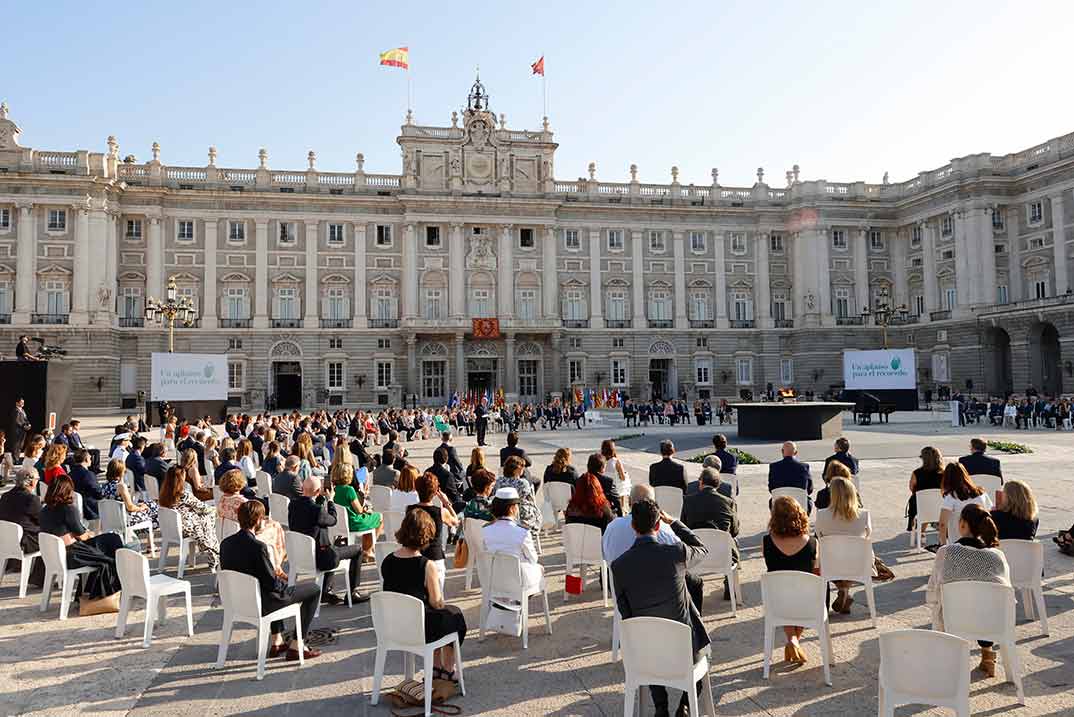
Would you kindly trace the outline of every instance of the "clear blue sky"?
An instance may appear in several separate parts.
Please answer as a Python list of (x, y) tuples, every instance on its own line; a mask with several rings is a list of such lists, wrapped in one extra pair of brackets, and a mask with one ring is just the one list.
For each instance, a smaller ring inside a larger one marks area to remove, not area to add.
[(247, 4), (215, 1), (124, 3), (109, 9), (73, 2), (13, 3), (7, 9), (1, 92), (23, 130), (23, 145), (44, 149), (103, 151), (108, 134), (118, 137), (122, 152), (145, 162), (156, 139), (166, 164), (204, 166), (209, 144), (219, 148), (218, 166), (256, 167), (258, 147), (267, 147), (273, 169), (302, 169), (307, 151), (314, 148), (322, 171), (353, 171), (355, 152), (365, 153), (367, 171), (397, 173), (401, 164), (395, 139), (406, 108), (406, 73), (377, 65), (379, 51), (410, 45), (416, 122), (443, 126), (463, 103), (478, 63), (495, 111), (506, 113), (509, 128), (537, 128), (541, 120), (541, 86), (528, 67), (542, 52), (546, 57), (551, 123), (559, 144), (555, 174), (563, 180), (581, 176), (595, 160), (600, 180), (627, 181), (629, 164), (638, 163), (641, 181), (670, 182), (670, 167), (678, 164), (682, 183), (708, 184), (713, 166), (726, 186), (750, 186), (760, 165), (772, 185), (783, 185), (785, 171), (798, 162), (804, 179), (878, 182), (886, 169), (896, 182), (974, 152), (1008, 153), (1074, 130), (1070, 36), (1074, 15), (1072, 2), (832, 2), (524, 3), (324, 2)]

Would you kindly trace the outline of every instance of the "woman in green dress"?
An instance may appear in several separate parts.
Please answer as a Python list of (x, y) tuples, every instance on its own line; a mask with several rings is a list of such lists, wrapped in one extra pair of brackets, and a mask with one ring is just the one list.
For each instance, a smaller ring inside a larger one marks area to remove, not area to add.
[(373, 562), (373, 544), (383, 532), (382, 516), (365, 505), (364, 498), (352, 485), (355, 471), (353, 464), (345, 458), (350, 456), (349, 450), (339, 450), (337, 456), (347, 456), (333, 462), (330, 475), (334, 490), (333, 500), (336, 504), (345, 508), (348, 522), (348, 530), (352, 532), (361, 532), (375, 530), (373, 534), (363, 535), (363, 554), (366, 562)]

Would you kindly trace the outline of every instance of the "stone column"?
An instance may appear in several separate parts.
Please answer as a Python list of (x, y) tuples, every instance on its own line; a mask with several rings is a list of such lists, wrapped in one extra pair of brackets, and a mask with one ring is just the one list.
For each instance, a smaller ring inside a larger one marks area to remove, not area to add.
[(930, 221), (921, 222), (922, 230), (923, 273), (924, 277), (923, 287), (924, 291), (925, 314), (924, 320), (931, 320), (930, 313), (938, 310), (939, 294), (935, 245), (935, 230)]
[(853, 250), (856, 312), (860, 314), (863, 308), (871, 307), (869, 285), (867, 227), (860, 227), (856, 234)]
[(968, 313), (970, 305), (975, 302), (975, 297), (979, 294), (980, 275), (975, 266), (974, 250), (970, 248), (973, 243), (971, 236), (974, 229), (975, 220), (971, 209), (959, 209), (952, 212), (952, 221), (954, 225), (955, 276), (957, 305), (951, 313), (954, 318)]
[(910, 312), (913, 313), (913, 308), (910, 304), (908, 277), (908, 243), (909, 239), (904, 231), (896, 230), (893, 240), (890, 245), (891, 258), (894, 281), (893, 294), (892, 299), (895, 306), (907, 306)]
[(99, 209), (91, 210), (89, 220), (90, 224), (89, 229), (90, 252), (94, 259), (90, 265), (88, 293), (88, 305), (91, 323), (98, 324), (107, 322), (104, 309), (97, 298), (97, 292), (106, 286), (107, 272), (105, 256), (107, 252), (108, 243), (107, 238), (109, 218), (105, 212)]
[(1064, 195), (1060, 193), (1051, 197), (1051, 208), (1053, 231), (1054, 271), (1055, 283), (1055, 292), (1057, 296), (1065, 294), (1070, 286), (1068, 274), (1065, 227), (1064, 222)]
[(35, 259), (36, 237), (36, 218), (33, 211), (34, 207), (32, 203), (27, 202), (17, 204), (18, 213), (16, 261), (16, 281), (15, 304), (12, 320), (13, 324), (29, 324), (30, 314), (35, 311), (36, 293), (36, 263)]
[(365, 223), (355, 223), (353, 227), (354, 239), (354, 275), (353, 308), (353, 326), (357, 329), (367, 328), (368, 324), (367, 295), (368, 289), (366, 275), (366, 241), (367, 229)]
[[(643, 246), (643, 231), (631, 230), (632, 252), (632, 290), (631, 309), (632, 327), (636, 329), (647, 329), (645, 294)], [(561, 390), (561, 386), (556, 380), (556, 390)], [(558, 361), (556, 364), (558, 372)]]
[(506, 395), (517, 395), (517, 367), (515, 361), (515, 345), (516, 341), (514, 333), (509, 333), (505, 335), (505, 345), (504, 390)]
[(729, 328), (727, 308), (726, 263), (725, 257), (726, 249), (726, 232), (722, 231), (714, 232), (715, 256), (714, 277), (715, 309), (714, 315), (716, 328)]
[(146, 294), (157, 299), (162, 299), (164, 289), (163, 274), (163, 248), (161, 218), (156, 216), (148, 217), (146, 267)]
[(551, 375), (552, 391), (563, 392), (561, 376), (561, 336), (558, 332), (550, 335), (551, 359)]
[(406, 223), (403, 229), (402, 258), (403, 265), (402, 284), (402, 319), (414, 319), (417, 315), (418, 278), (417, 273), (417, 241), (414, 223)]
[(90, 258), (89, 209), (84, 205), (76, 205), (71, 208), (76, 217), (76, 229), (74, 241), (74, 268), (72, 282), (72, 296), (71, 311), (69, 319), (71, 325), (84, 325), (88, 323), (89, 280)]
[(465, 346), (465, 336), (463, 332), (457, 332), (455, 335), (455, 348), (456, 388), (462, 398), (465, 394), (467, 386), (464, 348)]
[(110, 326), (115, 324), (116, 308), (116, 297), (118, 293), (117, 273), (118, 255), (118, 235), (119, 231), (118, 224), (121, 220), (121, 216), (117, 208), (113, 205), (107, 215), (106, 234), (105, 283), (108, 299), (105, 305), (100, 308), (108, 317), (107, 322)]
[(497, 285), (498, 289), (497, 314), (500, 318), (509, 319), (513, 317), (514, 292), (513, 231), (512, 225), (506, 224), (501, 227), (497, 260), (498, 274)]
[(600, 230), (591, 230), (589, 234), (590, 288), (589, 304), (590, 328), (599, 329), (605, 327), (602, 313), (601, 251)]
[(756, 272), (755, 270), (756, 282), (755, 288), (756, 304), (754, 314), (757, 328), (772, 328), (773, 324), (771, 305), (768, 253), (769, 249), (769, 233), (760, 233), (755, 242)]
[[(407, 355), (407, 368), (408, 366), (406, 394), (418, 394), (418, 381), (416, 345), (417, 339), (415, 334), (408, 334), (406, 337)], [(406, 395), (404, 395), (404, 403), (406, 403)]]
[(542, 315), (545, 320), (558, 320), (559, 316), (558, 307), (558, 281), (557, 258), (558, 246), (555, 227), (546, 227), (542, 250)]
[(997, 303), (997, 291), (996, 266), (993, 229), (992, 224), (992, 208), (983, 208), (973, 210), (973, 214), (976, 219), (976, 231), (969, 244), (976, 249), (972, 252), (976, 255), (978, 269), (976, 273), (977, 281), (972, 284), (978, 287), (977, 303), (985, 305)]
[(1023, 279), (1021, 261), (1021, 246), (1018, 232), (1020, 212), (1020, 206), (1006, 205), (1005, 217), (1008, 245), (1009, 268), (1008, 277), (1008, 298), (1010, 302), (1020, 301), (1024, 298), (1022, 285)]
[[(456, 323), (464, 320), (466, 316), (465, 291), (466, 280), (465, 273), (465, 250), (462, 224), (455, 223), (450, 226), (449, 253), (449, 315)], [(460, 394), (463, 388), (459, 386)]]
[(673, 240), (674, 288), (674, 324), (676, 329), (684, 330), (689, 327), (686, 302), (687, 292), (685, 273), (684, 236), (683, 231), (674, 231), (672, 236)]
[(218, 324), (218, 308), (220, 301), (217, 284), (218, 242), (218, 219), (214, 217), (207, 217), (204, 224), (204, 300), (200, 308), (202, 327), (208, 329), (216, 328)]
[(836, 325), (832, 309), (830, 271), (831, 227), (825, 227), (815, 233), (816, 240), (811, 250), (815, 257), (816, 263), (814, 272), (815, 282), (818, 292), (817, 306), (819, 314), (820, 325), (830, 327)]
[(256, 219), (255, 224), (255, 308), (253, 319), (253, 328), (269, 328), (268, 301), (269, 292), (268, 269), (268, 220), (262, 219)]
[(305, 223), (305, 297), (304, 328), (319, 328), (318, 320), (319, 314), (319, 290), (318, 261), (319, 221), (307, 219)]

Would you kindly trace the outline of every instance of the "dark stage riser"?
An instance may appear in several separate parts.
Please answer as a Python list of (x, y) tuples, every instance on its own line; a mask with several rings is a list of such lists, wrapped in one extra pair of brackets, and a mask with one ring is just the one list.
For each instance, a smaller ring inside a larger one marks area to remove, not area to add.
[(841, 436), (843, 429), (842, 413), (853, 409), (854, 403), (819, 402), (779, 403), (761, 402), (757, 403), (736, 403), (731, 405), (737, 412), (739, 438), (749, 438), (784, 441), (789, 440), (816, 440)]

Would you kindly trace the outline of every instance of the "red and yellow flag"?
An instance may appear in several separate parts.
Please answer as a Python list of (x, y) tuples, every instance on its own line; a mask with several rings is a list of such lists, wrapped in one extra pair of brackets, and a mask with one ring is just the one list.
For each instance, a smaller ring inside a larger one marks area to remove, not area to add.
[(531, 64), (532, 74), (544, 76), (545, 74), (544, 63), (544, 59), (543, 54), (537, 61)]
[(407, 46), (396, 48), (380, 53), (379, 58), (379, 64), (383, 66), (399, 67), (405, 69), (409, 69), (409, 50)]

